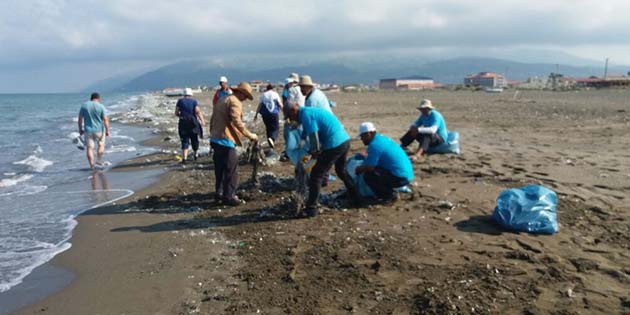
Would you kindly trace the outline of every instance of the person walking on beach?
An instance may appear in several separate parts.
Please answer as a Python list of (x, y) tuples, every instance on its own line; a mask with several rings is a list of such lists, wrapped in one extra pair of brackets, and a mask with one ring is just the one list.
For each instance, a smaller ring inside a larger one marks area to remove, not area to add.
[(266, 91), (260, 96), (260, 100), (258, 108), (254, 117), (255, 121), (259, 113), (260, 113), (266, 128), (266, 132), (267, 140), (271, 148), (274, 148), (275, 141), (277, 140), (279, 129), (279, 111), (283, 109), (283, 104), (278, 93), (274, 90), (274, 86), (270, 83), (266, 86)]
[(246, 82), (241, 82), (238, 87), (233, 89), (233, 94), (224, 97), (214, 106), (210, 124), (211, 144), (214, 152), (213, 156), (215, 173), (215, 200), (224, 204), (234, 206), (242, 203), (236, 195), (236, 191), (238, 184), (238, 159), (236, 146), (242, 146), (241, 139), (242, 135), (252, 141), (258, 141), (258, 136), (247, 129), (242, 121), (243, 101), (247, 99), (253, 100), (252, 89), (250, 85)]
[(420, 145), (416, 153), (411, 157), (414, 161), (427, 152), (429, 148), (443, 144), (448, 138), (448, 133), (445, 121), (441, 113), (438, 112), (433, 106), (431, 101), (427, 99), (423, 99), (417, 109), (422, 113), (419, 117), (410, 127), (406, 134), (400, 139), (402, 148), (405, 148), (415, 141), (418, 141)]
[[(84, 142), (86, 146), (86, 153), (90, 169), (101, 168), (104, 166), (102, 160), (105, 148), (105, 138), (110, 136), (110, 131), (109, 120), (106, 115), (104, 106), (100, 102), (100, 95), (97, 93), (92, 93), (89, 101), (83, 104), (80, 109), (78, 117), (78, 124), (79, 134), (84, 137)], [(93, 151), (96, 144), (97, 146), (97, 159), (95, 163), (94, 159), (94, 153)]]
[(309, 107), (320, 108), (332, 113), (329, 100), (323, 92), (319, 89), (315, 87), (313, 81), (309, 75), (304, 75), (300, 77), (299, 86), (301, 91), (305, 98), (304, 106)]
[(188, 88), (184, 88), (184, 97), (178, 100), (176, 104), (175, 115), (179, 117), (178, 130), (181, 142), (182, 156), (182, 164), (186, 164), (188, 157), (190, 144), (192, 145), (193, 153), (193, 159), (196, 160), (198, 156), (199, 142), (199, 138), (203, 138), (203, 126), (205, 126), (205, 120), (197, 101), (192, 97), (193, 95), (192, 89)]
[(351, 178), (346, 172), (346, 161), (347, 155), (350, 149), (350, 138), (341, 123), (333, 113), (324, 109), (312, 107), (305, 107), (293, 106), (288, 112), (290, 119), (299, 123), (302, 127), (309, 140), (309, 152), (312, 158), (318, 159), (312, 170), (309, 177), (309, 195), (306, 203), (306, 207), (305, 211), (307, 215), (312, 217), (318, 215), (319, 200), (320, 192), (324, 179), (334, 164), (336, 175), (341, 178), (348, 192), (348, 195), (354, 203), (358, 201), (358, 196)]
[(407, 185), (413, 180), (413, 170), (411, 162), (402, 148), (396, 144), (396, 142), (388, 137), (378, 133), (373, 123), (369, 122), (363, 122), (359, 128), (359, 136), (361, 140), (367, 147), (367, 156), (362, 165), (355, 169), (355, 175), (364, 174), (365, 181), (380, 201), (384, 203), (389, 203), (395, 201), (394, 189), (400, 187)]
[(232, 91), (229, 86), (227, 78), (225, 76), (221, 76), (219, 80), (219, 85), (220, 85), (219, 89), (215, 92), (213, 99), (213, 106), (217, 104), (221, 98), (232, 94)]

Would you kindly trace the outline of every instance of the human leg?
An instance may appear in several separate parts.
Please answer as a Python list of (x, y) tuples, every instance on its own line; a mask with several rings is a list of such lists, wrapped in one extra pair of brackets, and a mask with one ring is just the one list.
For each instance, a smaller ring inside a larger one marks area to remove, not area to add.
[(223, 181), (222, 185), (224, 190), (223, 197), (224, 201), (230, 202), (235, 201), (239, 201), (236, 195), (236, 191), (238, 186), (238, 155), (235, 148), (227, 148), (226, 155), (226, 168), (223, 175)]
[(186, 161), (188, 156), (191, 138), (188, 134), (184, 134), (180, 133), (181, 146), (182, 152), (182, 157), (183, 161)]
[(389, 200), (392, 199), (394, 192), (394, 188), (400, 187), (405, 185), (409, 182), (406, 179), (397, 177), (392, 174), (388, 171), (381, 168), (375, 168), (374, 170), (370, 171), (364, 173), (364, 179), (366, 183), (374, 193), (379, 199)]
[(212, 143), (211, 145), (213, 149), (213, 157), (215, 176), (215, 199), (222, 200), (224, 195), (223, 190), (223, 185), (222, 187), (224, 173), (227, 166), (226, 160), (225, 147)]
[(197, 134), (193, 134), (190, 138), (191, 138), (191, 144), (193, 151), (193, 157), (196, 161), (197, 157), (197, 153), (199, 149), (199, 138)]

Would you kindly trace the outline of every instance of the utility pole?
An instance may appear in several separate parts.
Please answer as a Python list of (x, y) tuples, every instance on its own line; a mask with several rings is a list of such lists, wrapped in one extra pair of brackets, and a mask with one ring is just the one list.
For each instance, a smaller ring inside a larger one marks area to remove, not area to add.
[(604, 77), (604, 81), (605, 80), (607, 79), (607, 75), (608, 69), (609, 58), (607, 57), (605, 61)]

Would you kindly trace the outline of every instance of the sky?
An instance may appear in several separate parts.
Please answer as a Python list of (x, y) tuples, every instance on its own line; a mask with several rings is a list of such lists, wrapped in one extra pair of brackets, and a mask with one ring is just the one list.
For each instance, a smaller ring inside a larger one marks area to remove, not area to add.
[(331, 55), (349, 52), (378, 53), (395, 49), (459, 53), (524, 49), (548, 49), (596, 60), (610, 57), (612, 63), (630, 65), (630, 0), (504, 0), (500, 1), (430, 0), (287, 1), (283, 0), (247, 1), (182, 0), (178, 1), (142, 0), (0, 0), (0, 93), (17, 92), (66, 92), (79, 90), (97, 81), (118, 75), (140, 73), (175, 61), (205, 57), (221, 59), (227, 56), (289, 54)]

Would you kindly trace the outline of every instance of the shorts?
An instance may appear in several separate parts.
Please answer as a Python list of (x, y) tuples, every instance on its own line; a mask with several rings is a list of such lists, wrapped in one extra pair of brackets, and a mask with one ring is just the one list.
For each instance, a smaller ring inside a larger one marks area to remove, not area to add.
[(104, 146), (105, 144), (105, 139), (104, 134), (103, 132), (95, 133), (87, 133), (87, 131), (84, 135), (84, 142), (87, 148), (94, 148), (95, 143), (99, 146)]

